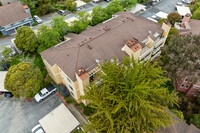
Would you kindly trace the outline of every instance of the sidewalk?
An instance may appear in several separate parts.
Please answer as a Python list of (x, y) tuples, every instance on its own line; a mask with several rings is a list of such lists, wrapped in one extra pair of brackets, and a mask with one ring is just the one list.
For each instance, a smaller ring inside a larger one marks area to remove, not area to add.
[(74, 104), (73, 106), (72, 104), (68, 106), (68, 108), (74, 116), (80, 123), (81, 126), (85, 126), (85, 122), (86, 124), (87, 122), (84, 118), (74, 106)]

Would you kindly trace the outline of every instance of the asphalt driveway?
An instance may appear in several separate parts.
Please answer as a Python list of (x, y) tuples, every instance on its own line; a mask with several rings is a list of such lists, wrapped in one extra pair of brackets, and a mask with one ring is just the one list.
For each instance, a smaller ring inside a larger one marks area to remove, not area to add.
[(39, 120), (58, 106), (62, 103), (62, 101), (57, 94), (56, 92), (55, 94), (51, 95), (43, 101), (40, 103), (36, 103), (35, 99), (29, 102), (22, 99), (10, 98), (12, 99), (4, 98), (1, 94), (0, 97), (0, 125), (1, 127), (0, 132), (3, 133), (30, 133), (32, 128), (37, 125)]

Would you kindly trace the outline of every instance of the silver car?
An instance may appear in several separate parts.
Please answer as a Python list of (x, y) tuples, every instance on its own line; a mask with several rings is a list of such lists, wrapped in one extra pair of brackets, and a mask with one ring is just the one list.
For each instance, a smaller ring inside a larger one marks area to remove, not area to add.
[(33, 18), (36, 22), (40, 24), (41, 23), (42, 23), (41, 17), (40, 19), (37, 15), (34, 15)]

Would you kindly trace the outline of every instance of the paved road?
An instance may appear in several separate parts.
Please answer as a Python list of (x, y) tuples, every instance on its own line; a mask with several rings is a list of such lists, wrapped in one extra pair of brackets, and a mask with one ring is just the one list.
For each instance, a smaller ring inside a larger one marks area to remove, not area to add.
[(56, 93), (52, 95), (51, 95), (46, 99), (40, 103), (35, 103), (37, 102), (33, 100), (33, 101), (28, 102), (24, 100), (20, 100), (15, 98), (10, 98), (12, 99), (4, 98), (1, 94), (0, 97), (0, 125), (1, 127), (0, 132), (3, 133), (30, 133), (32, 128), (37, 125), (39, 120), (58, 106), (62, 103), (62, 101)]
[(174, 6), (176, 3), (182, 1), (180, 0), (162, 0), (162, 1), (153, 7), (141, 14), (140, 15), (146, 18), (149, 17), (150, 17), (155, 14), (159, 12), (160, 11), (162, 11), (169, 14), (169, 13), (174, 12), (175, 12), (175, 10)]

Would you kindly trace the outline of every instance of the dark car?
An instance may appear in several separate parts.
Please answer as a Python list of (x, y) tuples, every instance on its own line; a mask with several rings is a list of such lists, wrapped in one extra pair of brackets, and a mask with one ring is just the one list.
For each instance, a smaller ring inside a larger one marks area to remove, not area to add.
[(13, 97), (13, 94), (10, 92), (5, 92), (4, 95), (4, 97), (9, 98)]
[(64, 16), (67, 15), (66, 11), (63, 10), (59, 10), (58, 13), (59, 14)]

